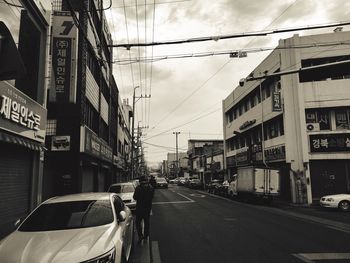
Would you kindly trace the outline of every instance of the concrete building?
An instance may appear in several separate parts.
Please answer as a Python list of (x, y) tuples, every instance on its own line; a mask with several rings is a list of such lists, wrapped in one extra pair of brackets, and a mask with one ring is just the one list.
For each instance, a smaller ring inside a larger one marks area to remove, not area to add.
[[(167, 166), (167, 173), (170, 179), (171, 178), (175, 178), (177, 175), (178, 174), (178, 176), (184, 176), (184, 173), (186, 173), (188, 169), (188, 165), (187, 154), (186, 152), (178, 152), (178, 162), (176, 159), (176, 153), (167, 153), (167, 162), (166, 160)], [(178, 168), (178, 172), (177, 171)]]
[(120, 181), (126, 170), (125, 160), (129, 139), (126, 131), (129, 126), (129, 120), (128, 113), (124, 114), (124, 110), (120, 102), (117, 86), (112, 74), (112, 50), (111, 45), (112, 41), (105, 15), (102, 10), (101, 1), (70, 1), (54, 0), (53, 4), (52, 47), (52, 79), (49, 93), (48, 112), (48, 119), (46, 145), (44, 179), (44, 197), (80, 192), (105, 191), (112, 182)]
[(204, 140), (196, 139), (192, 139), (188, 141), (188, 152), (187, 150), (189, 173), (191, 177), (199, 178), (202, 182), (204, 184), (208, 183), (212, 177), (223, 175), (223, 162), (217, 162), (217, 156), (222, 156), (223, 144), (223, 140), (212, 140), (208, 139)]
[[(280, 40), (278, 46), (262, 63), (258, 65), (246, 79), (251, 81), (242, 81), (223, 102), (223, 115), (226, 167), (229, 175), (236, 173), (237, 167), (252, 165), (278, 167), (281, 173), (281, 198), (296, 203), (310, 203), (325, 194), (342, 193), (350, 190), (350, 91), (348, 87), (350, 83), (349, 53), (341, 43), (349, 39), (350, 33), (337, 30), (332, 33), (301, 37), (295, 34), (292, 38)], [(317, 68), (316, 65), (338, 62), (338, 63)], [(293, 70), (298, 73), (286, 74)], [(313, 70), (304, 70), (309, 66)], [(264, 77), (259, 81), (258, 76)]]
[(51, 23), (51, 1), (28, 1), (21, 1), (21, 7), (16, 7), (5, 2), (1, 3), (0, 14), (0, 183), (0, 239), (14, 230), (14, 222), (18, 219), (25, 216), (42, 201), (43, 158), (47, 111), (46, 106), (46, 94), (48, 87), (48, 79), (49, 30)]

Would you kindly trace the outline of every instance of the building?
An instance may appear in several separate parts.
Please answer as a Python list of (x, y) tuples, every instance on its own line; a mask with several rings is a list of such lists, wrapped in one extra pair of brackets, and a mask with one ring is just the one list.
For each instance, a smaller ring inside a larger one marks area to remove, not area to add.
[(208, 139), (204, 140), (196, 139), (192, 139), (188, 141), (188, 149), (187, 153), (188, 157), (188, 161), (189, 173), (191, 177), (195, 177), (200, 179), (204, 185), (210, 181), (214, 177), (219, 177), (224, 175), (222, 170), (223, 166), (223, 161), (218, 163), (217, 156), (222, 156), (223, 144), (223, 140), (212, 140)]
[(167, 166), (167, 175), (171, 178), (179, 177), (184, 176), (184, 175), (187, 171), (188, 165), (187, 157), (187, 153), (185, 152), (178, 152), (178, 160), (176, 160), (176, 153), (167, 153), (167, 162), (166, 160)]
[[(254, 165), (280, 168), (281, 177), (281, 198), (296, 203), (311, 203), (326, 194), (342, 193), (350, 190), (350, 119), (350, 91), (348, 87), (350, 83), (349, 52), (340, 44), (350, 38), (350, 32), (342, 32), (338, 30), (332, 33), (301, 37), (297, 35), (287, 39), (280, 40), (277, 48), (260, 64), (251, 73), (223, 102), (223, 114), (226, 167), (229, 177), (237, 172), (237, 167)], [(325, 67), (315, 67), (325, 63)], [(293, 70), (295, 74), (286, 74)], [(309, 70), (304, 69), (311, 66)]]
[(102, 1), (70, 1), (54, 0), (53, 5), (52, 46), (52, 79), (49, 92), (47, 132), (44, 174), (44, 197), (47, 198), (52, 196), (78, 192), (105, 191), (111, 183), (116, 182), (125, 167), (119, 162), (125, 158), (125, 139), (121, 140), (117, 138), (121, 133), (119, 127), (129, 120), (121, 119), (121, 108), (118, 89), (112, 74), (112, 41), (107, 22), (101, 7)]
[(47, 114), (46, 105), (46, 93), (48, 86), (48, 63), (51, 5), (50, 1), (32, 1), (21, 1), (21, 5), (16, 7), (7, 3), (1, 3), (0, 14), (0, 150), (0, 201), (0, 239), (14, 230), (14, 222), (18, 219), (25, 216), (41, 202), (43, 167), (43, 156)]

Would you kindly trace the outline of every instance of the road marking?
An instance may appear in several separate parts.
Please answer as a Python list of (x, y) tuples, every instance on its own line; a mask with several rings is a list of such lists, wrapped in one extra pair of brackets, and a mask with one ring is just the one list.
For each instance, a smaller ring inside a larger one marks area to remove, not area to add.
[(154, 205), (165, 204), (183, 204), (190, 203), (194, 203), (196, 202), (192, 199), (191, 199), (184, 195), (179, 193), (176, 193), (179, 195), (188, 200), (189, 201), (167, 201), (155, 202), (151, 203)]
[(200, 194), (199, 194), (193, 193), (195, 194), (190, 194), (190, 196), (203, 198), (207, 196), (206, 195)]
[(159, 248), (158, 241), (152, 241), (151, 245), (151, 249), (152, 263), (161, 263)]
[(315, 259), (316, 260), (346, 260), (350, 259), (350, 253), (302, 253), (298, 254), (294, 254), (292, 255), (307, 263), (313, 263)]

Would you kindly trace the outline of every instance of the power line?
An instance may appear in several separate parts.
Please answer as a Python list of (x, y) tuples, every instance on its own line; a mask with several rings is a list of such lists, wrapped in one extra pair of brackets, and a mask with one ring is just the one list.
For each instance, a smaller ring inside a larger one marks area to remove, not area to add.
[(179, 54), (159, 56), (148, 58), (144, 57), (140, 59), (136, 58), (132, 59), (131, 61), (126, 59), (112, 61), (120, 65), (127, 65), (130, 63), (136, 63), (143, 62), (147, 63), (150, 62), (154, 62), (167, 59), (189, 58), (202, 57), (214, 56), (223, 55), (228, 55), (235, 54), (238, 59), (240, 56), (240, 54), (247, 53), (255, 53), (269, 51), (273, 50), (296, 49), (312, 48), (319, 47), (325, 47), (345, 45), (350, 45), (350, 40), (345, 41), (340, 41), (332, 42), (318, 43), (297, 45), (293, 45), (281, 47), (266, 47), (246, 49), (219, 51), (205, 52), (195, 53)]
[[(156, 3), (154, 2), (153, 4), (151, 3), (149, 4), (145, 3), (144, 5), (150, 5), (157, 4), (157, 5), (166, 4), (170, 4), (184, 2), (188, 2), (193, 0), (177, 0), (179, 1), (175, 1), (161, 2)], [(122, 6), (116, 6), (118, 7), (113, 7), (113, 9), (122, 8), (124, 7)], [(131, 8), (135, 6), (130, 5), (128, 6), (124, 6), (127, 8)], [(139, 5), (139, 6), (143, 6), (143, 5)]]
[(276, 34), (296, 31), (307, 30), (319, 29), (331, 27), (337, 27), (341, 26), (350, 25), (350, 21), (346, 21), (344, 22), (340, 22), (316, 25), (299, 27), (291, 28), (278, 29), (261, 31), (246, 32), (227, 35), (221, 35), (205, 37), (190, 38), (188, 39), (172, 40), (160, 42), (143, 43), (137, 44), (139, 43), (129, 43), (125, 44), (111, 45), (113, 47), (124, 47), (128, 49), (132, 47), (139, 46), (139, 45), (144, 46), (170, 45), (198, 42), (211, 41), (215, 41), (227, 39), (238, 38), (248, 37), (265, 36), (273, 34)]

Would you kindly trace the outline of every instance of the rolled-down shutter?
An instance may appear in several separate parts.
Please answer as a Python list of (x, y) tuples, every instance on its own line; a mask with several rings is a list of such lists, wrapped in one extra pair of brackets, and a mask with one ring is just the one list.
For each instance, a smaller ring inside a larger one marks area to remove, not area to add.
[(5, 144), (0, 144), (0, 201), (0, 239), (14, 230), (14, 222), (18, 219), (28, 214), (30, 206), (31, 176), (32, 172), (31, 168), (32, 164), (32, 157), (31, 153), (23, 148), (17, 147), (10, 147)]

